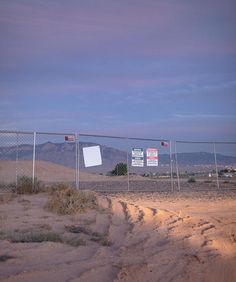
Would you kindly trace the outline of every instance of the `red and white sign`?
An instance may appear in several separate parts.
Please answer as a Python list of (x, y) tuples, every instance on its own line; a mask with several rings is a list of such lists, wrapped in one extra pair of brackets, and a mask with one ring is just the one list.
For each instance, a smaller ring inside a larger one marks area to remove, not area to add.
[(168, 147), (168, 142), (164, 141), (161, 141), (161, 146), (166, 147)]
[(66, 135), (65, 137), (65, 141), (72, 142), (76, 141), (75, 140), (75, 136), (73, 135)]
[(154, 148), (147, 148), (146, 151), (147, 166), (158, 166), (158, 149)]

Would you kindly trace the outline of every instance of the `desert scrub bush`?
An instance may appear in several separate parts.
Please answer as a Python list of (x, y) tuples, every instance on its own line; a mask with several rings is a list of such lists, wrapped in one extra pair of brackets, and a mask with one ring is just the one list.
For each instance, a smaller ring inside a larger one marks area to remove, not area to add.
[(94, 232), (90, 230), (89, 229), (82, 226), (78, 226), (70, 225), (69, 226), (65, 226), (66, 231), (73, 233), (82, 233), (89, 236), (90, 241), (92, 241), (98, 243), (103, 246), (110, 246), (112, 245), (110, 241), (108, 239), (106, 235), (98, 233), (99, 232)]
[(54, 232), (45, 232), (38, 230), (17, 230), (17, 231), (5, 233), (1, 233), (0, 236), (0, 240), (7, 240), (12, 243), (35, 243), (50, 242), (54, 242), (66, 244), (76, 247), (78, 246), (82, 246), (86, 245), (86, 241), (82, 238), (78, 237), (70, 238), (61, 236), (58, 234)]
[(91, 233), (91, 231), (89, 229), (82, 226), (78, 226), (70, 225), (69, 226), (65, 226), (65, 230), (68, 232), (73, 233), (82, 233), (88, 235), (92, 234)]
[(64, 184), (59, 184), (57, 189), (55, 189), (51, 195), (51, 197), (48, 201), (45, 206), (46, 209), (50, 211), (55, 212), (62, 215), (75, 213), (79, 211), (84, 211), (88, 208), (93, 208), (97, 207), (97, 202), (96, 198), (94, 194), (90, 192), (85, 192), (79, 191)]
[(38, 193), (40, 190), (42, 186), (41, 182), (36, 178), (34, 178), (34, 182), (33, 184), (33, 179), (32, 177), (24, 176), (19, 176), (17, 180), (17, 184), (16, 193), (19, 194), (27, 194)]
[(67, 244), (75, 247), (80, 246), (84, 246), (86, 245), (86, 241), (82, 238), (78, 237), (73, 237), (75, 238), (64, 238), (64, 243), (66, 243)]
[(0, 258), (0, 262), (4, 262), (10, 259), (16, 258), (15, 257), (8, 255), (1, 255)]
[(0, 194), (0, 204), (4, 204), (7, 203), (11, 201), (15, 198), (15, 195), (13, 193), (7, 192), (6, 193)]
[(47, 192), (51, 195), (55, 194), (56, 192), (61, 191), (68, 190), (66, 189), (72, 188), (72, 187), (65, 183), (58, 183), (47, 187)]
[(188, 179), (188, 183), (195, 183), (196, 181), (197, 180), (193, 177), (191, 177)]
[(34, 242), (32, 243), (39, 242), (43, 242), (47, 241), (54, 242), (62, 242), (62, 240), (58, 234), (53, 232), (49, 232), (31, 231), (23, 231), (25, 230), (22, 231), (14, 232), (6, 234), (3, 234), (1, 239), (5, 239), (13, 243), (27, 243)]
[(107, 237), (102, 235), (97, 236), (99, 235), (95, 236), (91, 237), (91, 238), (90, 240), (98, 243), (103, 246), (110, 246), (112, 245), (111, 241), (109, 241)]

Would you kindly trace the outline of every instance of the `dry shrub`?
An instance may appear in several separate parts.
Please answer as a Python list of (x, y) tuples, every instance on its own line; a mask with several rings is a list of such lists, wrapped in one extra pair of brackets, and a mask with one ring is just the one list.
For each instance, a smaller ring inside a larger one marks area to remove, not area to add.
[(36, 178), (34, 178), (34, 185), (33, 183), (33, 179), (32, 177), (24, 176), (20, 176), (17, 181), (17, 188), (16, 190), (17, 194), (27, 194), (38, 193), (40, 190), (42, 185), (40, 181)]
[(193, 177), (190, 177), (187, 182), (190, 183), (195, 183), (196, 181), (197, 180)]
[[(101, 234), (97, 232), (94, 232), (85, 227), (81, 226), (68, 225), (70, 226), (65, 226), (66, 231), (73, 233), (82, 233), (89, 236), (91, 241), (98, 243), (103, 246), (110, 246), (112, 245), (111, 240), (110, 242), (105, 234)], [(74, 239), (76, 239), (75, 237)]]
[(109, 242), (109, 239), (105, 236), (99, 235), (101, 236), (95, 236), (90, 239), (91, 241), (96, 242), (103, 246), (111, 246), (112, 244), (110, 240)]
[[(0, 233), (0, 240), (7, 240), (12, 243), (34, 243), (53, 242), (67, 244), (75, 247), (79, 246), (83, 246), (86, 245), (86, 241), (82, 238), (78, 237), (70, 238), (66, 237), (62, 237), (58, 234), (52, 231), (48, 232), (37, 230), (16, 230), (13, 232), (4, 233)], [(9, 258), (1, 257), (0, 255), (0, 261), (4, 261), (8, 259)]]
[(13, 200), (15, 196), (13, 193), (11, 193), (7, 192), (7, 193), (0, 194), (0, 203), (4, 204), (9, 202)]
[(75, 238), (64, 238), (64, 243), (65, 243), (74, 247), (83, 246), (87, 245), (86, 244), (86, 242), (83, 238), (77, 237), (73, 237)]
[(10, 259), (16, 258), (15, 257), (8, 255), (1, 255), (0, 258), (0, 262), (4, 262)]
[(66, 185), (67, 184), (58, 184), (56, 189), (52, 192), (51, 197), (44, 208), (62, 215), (75, 213), (79, 211), (83, 211), (88, 208), (94, 208), (98, 205), (97, 204), (96, 198), (94, 194), (90, 192), (85, 192), (79, 191)]
[(1, 234), (0, 239), (3, 240), (7, 240), (13, 243), (33, 243), (48, 242), (46, 241), (53, 242), (62, 242), (62, 240), (58, 234), (53, 232), (43, 232), (35, 230), (22, 230), (20, 231), (7, 233), (5, 234)]

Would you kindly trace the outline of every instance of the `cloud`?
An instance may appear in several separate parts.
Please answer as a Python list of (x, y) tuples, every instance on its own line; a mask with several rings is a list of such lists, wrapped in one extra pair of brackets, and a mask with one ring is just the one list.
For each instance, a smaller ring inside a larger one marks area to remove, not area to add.
[(214, 9), (210, 10), (208, 6), (214, 3), (208, 0), (203, 3), (191, 4), (187, 1), (181, 1), (177, 3), (166, 1), (127, 1), (120, 3), (105, 1), (98, 6), (95, 2), (86, 5), (80, 2), (65, 3), (56, 1), (45, 3), (6, 1), (1, 2), (0, 16), (2, 29), (1, 33), (2, 39), (2, 60), (4, 64), (8, 62), (11, 66), (14, 61), (21, 64), (36, 60), (50, 59), (54, 57), (58, 59), (62, 56), (87, 57), (95, 57), (102, 56), (106, 57), (143, 56), (151, 57), (170, 56), (209, 56), (234, 55), (236, 50), (236, 40), (233, 25), (235, 17), (231, 10), (224, 7), (234, 6), (234, 1), (229, 1), (223, 5), (214, 4)]
[[(225, 0), (189, 1), (185, 0), (173, 1), (136, 0), (106, 1), (53, 1), (11, 1), (1, 0), (0, 5), (0, 35), (1, 41), (0, 52), (1, 126), (25, 129), (33, 128), (66, 130), (66, 127), (75, 130), (113, 131), (142, 134), (168, 135), (189, 134), (206, 136), (210, 134), (221, 136), (222, 131), (230, 137), (234, 128), (234, 113), (236, 105), (235, 94), (235, 77), (236, 71), (235, 62), (236, 40), (235, 31), (236, 19), (234, 13), (235, 1)], [(215, 125), (216, 121), (219, 129), (218, 133)]]

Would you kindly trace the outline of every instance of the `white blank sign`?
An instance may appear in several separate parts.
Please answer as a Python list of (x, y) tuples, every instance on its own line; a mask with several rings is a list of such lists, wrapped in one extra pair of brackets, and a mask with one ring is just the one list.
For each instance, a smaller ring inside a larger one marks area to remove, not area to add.
[(84, 161), (85, 167), (90, 167), (95, 166), (102, 165), (102, 160), (101, 155), (100, 146), (91, 146), (89, 147), (84, 147), (83, 150)]

